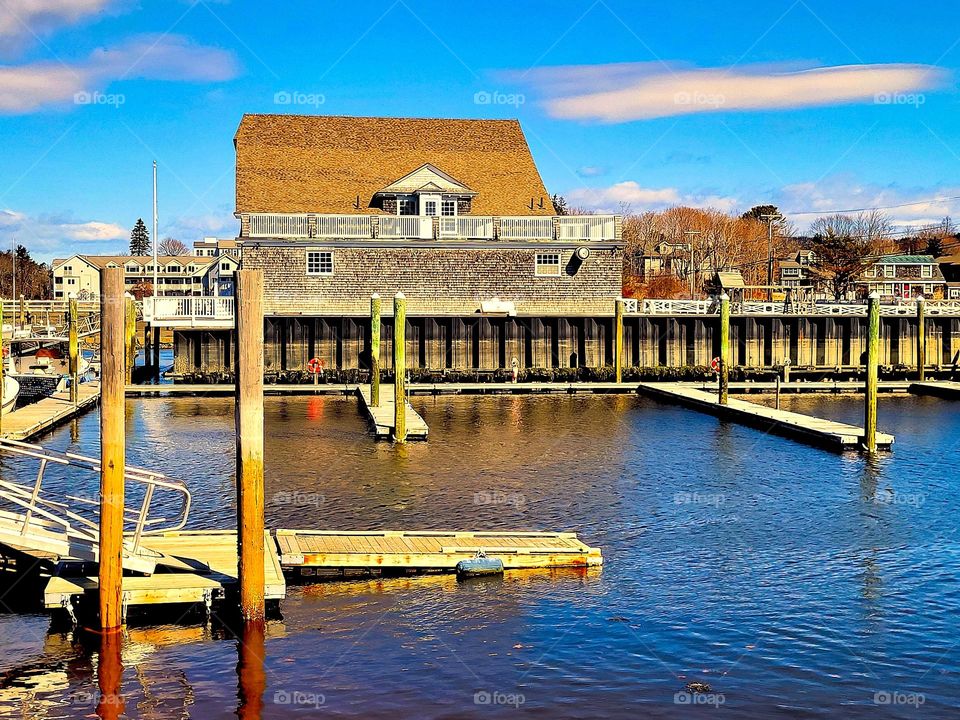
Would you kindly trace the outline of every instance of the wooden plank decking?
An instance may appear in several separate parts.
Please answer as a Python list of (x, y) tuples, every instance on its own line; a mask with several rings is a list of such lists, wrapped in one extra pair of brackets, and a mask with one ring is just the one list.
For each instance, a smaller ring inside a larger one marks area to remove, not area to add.
[(368, 569), (453, 570), (459, 561), (472, 558), (480, 549), (489, 556), (501, 559), (507, 569), (557, 567), (578, 567), (602, 565), (601, 549), (587, 546), (578, 539), (575, 533), (536, 532), (376, 531), (342, 532), (332, 531), (276, 530), (281, 565), (286, 568)]
[[(741, 400), (730, 398), (728, 405), (720, 405), (716, 393), (671, 383), (641, 383), (640, 391), (657, 399), (678, 404), (768, 431), (778, 435), (839, 451), (860, 448), (863, 432), (862, 428), (825, 419), (777, 409)], [(890, 449), (894, 441), (893, 435), (877, 432), (877, 446), (882, 449)]]
[[(144, 537), (144, 546), (178, 559), (186, 566), (194, 567), (193, 571), (155, 573), (149, 576), (123, 577), (123, 591), (125, 604), (130, 607), (144, 605), (179, 603), (203, 603), (209, 598), (216, 600), (222, 597), (225, 590), (237, 582), (237, 536), (235, 531), (178, 531)], [(50, 578), (44, 592), (44, 604), (47, 609), (63, 607), (75, 596), (98, 590), (97, 577), (57, 577)], [(266, 599), (279, 600), (285, 596), (285, 582), (273, 538), (266, 532), (265, 556)]]
[[(392, 436), (394, 428), (394, 385), (381, 385), (380, 392), (380, 404), (376, 407), (372, 407), (370, 403), (370, 385), (363, 385), (358, 388), (358, 394), (364, 412), (371, 424), (376, 439), (387, 439)], [(426, 440), (428, 435), (428, 425), (407, 401), (406, 406), (406, 427), (408, 440)]]
[(27, 440), (82, 413), (98, 403), (100, 396), (100, 381), (80, 383), (77, 406), (70, 402), (69, 391), (58, 392), (53, 395), (17, 409), (3, 416), (1, 436), (16, 440)]
[(925, 382), (915, 382), (910, 385), (910, 392), (914, 394), (929, 396), (950, 400), (960, 400), (960, 382), (950, 381), (929, 381)]

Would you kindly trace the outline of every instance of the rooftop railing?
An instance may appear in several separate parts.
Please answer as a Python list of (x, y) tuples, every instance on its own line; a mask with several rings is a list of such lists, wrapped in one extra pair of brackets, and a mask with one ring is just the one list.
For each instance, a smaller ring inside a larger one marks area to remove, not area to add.
[(445, 239), (555, 241), (579, 242), (620, 240), (616, 215), (548, 216), (477, 216), (471, 215), (431, 217), (425, 216), (289, 214), (252, 213), (243, 215), (243, 232), (249, 237), (258, 238), (305, 239), (322, 238), (331, 239), (360, 239), (371, 238), (422, 240)]

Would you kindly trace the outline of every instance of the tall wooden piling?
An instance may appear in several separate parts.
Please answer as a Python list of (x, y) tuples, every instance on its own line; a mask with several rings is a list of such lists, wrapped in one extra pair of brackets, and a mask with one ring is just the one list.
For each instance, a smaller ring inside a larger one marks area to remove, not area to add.
[(923, 382), (925, 378), (926, 354), (927, 335), (925, 321), (925, 298), (921, 294), (917, 299), (917, 347), (916, 351), (917, 359), (917, 373), (918, 381)]
[(879, 351), (880, 303), (879, 294), (874, 291), (869, 295), (868, 304), (868, 333), (866, 363), (864, 431), (863, 447), (867, 452), (875, 452), (877, 448), (876, 438), (877, 422), (877, 402)]
[(623, 319), (624, 313), (624, 299), (619, 299), (615, 301), (615, 330), (614, 345), (615, 383), (622, 383), (623, 345), (623, 341), (624, 323)]
[(70, 402), (75, 405), (78, 403), (79, 391), (79, 350), (78, 329), (77, 325), (78, 321), (78, 310), (77, 299), (71, 296), (68, 301), (69, 335), (69, 363), (70, 385)]
[(124, 304), (125, 310), (125, 333), (124, 337), (125, 343), (125, 355), (126, 359), (125, 372), (126, 383), (131, 385), (132, 381), (136, 358), (136, 307), (132, 296), (126, 295)]
[[(6, 360), (3, 356), (3, 348), (4, 346), (2, 333), (3, 319), (3, 302), (0, 298), (0, 404), (7, 398), (3, 397), (6, 387), (5, 379), (6, 365)], [(2, 413), (0, 413), (0, 433), (2, 433)], [(13, 349), (12, 344), (8, 351), (12, 354)]]
[(125, 411), (125, 328), (124, 272), (122, 268), (107, 268), (102, 271), (101, 324), (101, 406), (100, 414), (101, 434), (100, 525), (99, 550), (99, 616), (101, 629), (111, 631), (122, 626), (122, 547), (124, 496), (125, 452), (124, 417)]
[(728, 404), (729, 376), (729, 337), (730, 315), (730, 300), (728, 294), (724, 293), (720, 296), (720, 338), (719, 399), (719, 404)]
[(161, 333), (162, 331), (160, 326), (152, 325), (153, 345), (153, 350), (152, 369), (155, 382), (159, 383), (160, 377), (160, 363), (161, 341)]
[(19, 326), (23, 329), (26, 325), (25, 298), (24, 294), (19, 294)]
[(264, 359), (263, 275), (261, 271), (240, 270), (236, 278), (236, 321), (235, 414), (239, 576), (241, 617), (246, 621), (259, 622), (265, 618), (264, 523), (264, 442), (263, 397)]
[(371, 297), (371, 393), (371, 404), (374, 408), (380, 405), (380, 354), (381, 332), (381, 297), (375, 292)]
[(405, 381), (406, 377), (405, 338), (406, 308), (406, 301), (403, 292), (398, 292), (394, 298), (394, 329), (393, 348), (394, 364), (394, 438), (397, 443), (404, 443), (406, 439), (406, 415), (405, 411), (406, 403)]

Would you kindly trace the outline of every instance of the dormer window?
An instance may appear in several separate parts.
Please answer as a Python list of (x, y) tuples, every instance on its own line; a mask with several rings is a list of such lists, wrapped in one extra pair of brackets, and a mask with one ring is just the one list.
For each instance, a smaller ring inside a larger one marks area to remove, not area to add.
[(432, 217), (455, 217), (462, 211), (469, 214), (472, 199), (477, 193), (464, 184), (433, 165), (425, 164), (378, 191), (374, 196), (380, 198), (384, 207), (392, 207), (395, 201), (396, 215), (418, 215)]

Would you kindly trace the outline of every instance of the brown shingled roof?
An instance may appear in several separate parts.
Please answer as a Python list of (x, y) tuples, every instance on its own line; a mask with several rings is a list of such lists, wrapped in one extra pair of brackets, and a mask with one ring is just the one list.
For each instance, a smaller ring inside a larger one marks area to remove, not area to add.
[[(236, 213), (263, 212), (307, 212), (340, 214), (381, 212), (369, 206), (375, 193), (428, 162), (476, 192), (471, 211), (473, 215), (554, 215), (554, 210), (517, 120), (469, 120), (248, 114), (243, 117), (234, 139), (236, 150)], [(538, 208), (542, 197), (545, 207)]]

